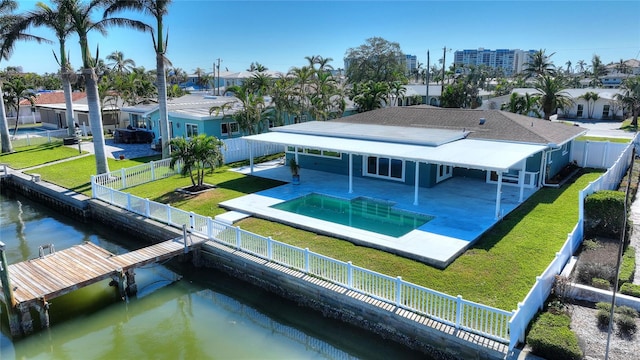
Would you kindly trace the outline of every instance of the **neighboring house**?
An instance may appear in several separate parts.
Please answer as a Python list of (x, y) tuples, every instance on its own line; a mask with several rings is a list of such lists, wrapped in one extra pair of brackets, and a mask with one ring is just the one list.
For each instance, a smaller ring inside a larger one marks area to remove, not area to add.
[[(242, 109), (242, 103), (234, 96), (215, 96), (203, 94), (188, 94), (181, 97), (169, 100), (167, 104), (171, 138), (178, 137), (184, 137), (188, 138), (203, 133), (209, 136), (214, 136), (220, 139), (235, 138), (245, 135), (241, 132), (239, 124), (232, 118), (233, 114)], [(156, 140), (160, 138), (159, 119), (159, 109), (158, 104), (148, 104), (121, 108), (127, 119), (127, 125), (138, 128), (145, 128), (154, 132)], [(312, 120), (309, 115), (302, 115), (300, 119), (296, 114), (289, 114), (285, 116), (284, 125), (293, 124)], [(348, 114), (355, 112), (355, 108), (350, 104), (344, 114)], [(208, 113), (212, 107), (221, 107), (218, 112)], [(265, 97), (265, 105), (269, 106), (271, 102), (271, 97)], [(274, 124), (270, 123), (269, 128), (273, 128)]]
[[(18, 117), (21, 123), (33, 123), (42, 122), (42, 114), (41, 107), (65, 102), (63, 91), (48, 91), (46, 92), (38, 92), (35, 97), (35, 104), (32, 106), (28, 100), (24, 99), (20, 100), (20, 113)], [(55, 129), (65, 127), (65, 117), (64, 110), (63, 108), (61, 117), (62, 121), (58, 124), (63, 124), (59, 127), (57, 122), (50, 121), (43, 122), (43, 127), (51, 128)], [(78, 101), (86, 97), (86, 93), (82, 92), (74, 92), (72, 95), (72, 101)], [(8, 114), (9, 117), (15, 117), (15, 112)], [(45, 118), (49, 120), (49, 115), (45, 114)]]
[[(558, 109), (557, 113), (558, 118), (567, 119), (583, 119), (606, 120), (622, 119), (624, 110), (621, 103), (616, 99), (616, 95), (622, 92), (617, 89), (593, 88), (582, 88), (580, 89), (565, 89), (561, 91), (571, 99), (572, 103), (570, 108), (564, 110)], [(482, 109), (499, 109), (504, 104), (508, 103), (511, 95), (505, 95), (503, 96), (491, 98), (483, 102)], [(518, 88), (511, 91), (520, 95), (540, 95), (539, 91), (533, 88)], [(594, 101), (587, 101), (582, 97), (588, 92), (595, 93), (598, 95), (598, 99)]]
[[(55, 99), (59, 102), (36, 105), (43, 127), (54, 129), (66, 128), (66, 106), (64, 98), (64, 94), (60, 91), (59, 95), (60, 99)], [(123, 102), (118, 98), (108, 98), (102, 107), (102, 117), (103, 127), (105, 131), (112, 131), (116, 128), (126, 126), (123, 122), (125, 118), (121, 115), (120, 108)], [(72, 95), (74, 122), (80, 126), (89, 126), (89, 111), (86, 94), (73, 92)]]
[[(287, 157), (296, 159), (302, 168), (329, 172), (348, 176), (351, 187), (352, 177), (367, 177), (387, 181), (400, 182), (414, 187), (416, 204), (420, 187), (431, 188), (452, 177), (466, 177), (497, 184), (498, 195), (502, 185), (520, 187), (520, 202), (524, 189), (536, 189), (544, 185), (570, 163), (574, 138), (585, 133), (586, 129), (496, 110), (474, 110), (439, 108), (421, 105), (409, 107), (390, 107), (349, 116), (325, 122), (310, 122), (274, 128), (268, 133), (245, 137), (249, 141), (275, 143), (287, 146)], [(496, 217), (500, 217), (500, 196), (496, 196)]]

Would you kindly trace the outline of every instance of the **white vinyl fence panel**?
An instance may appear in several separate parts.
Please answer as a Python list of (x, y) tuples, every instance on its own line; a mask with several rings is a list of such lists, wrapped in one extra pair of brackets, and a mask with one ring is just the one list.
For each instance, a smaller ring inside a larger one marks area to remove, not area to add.
[(257, 157), (276, 154), (284, 151), (284, 147), (282, 145), (256, 142), (248, 142), (242, 138), (234, 138), (232, 139), (222, 139), (226, 146), (227, 147), (222, 149), (224, 157), (225, 163), (230, 163), (240, 161), (248, 160), (251, 154), (254, 158)]
[(594, 141), (575, 141), (573, 146), (572, 159), (577, 164), (582, 167), (605, 169), (610, 168), (616, 161), (620, 155), (629, 145), (628, 143), (621, 143)]

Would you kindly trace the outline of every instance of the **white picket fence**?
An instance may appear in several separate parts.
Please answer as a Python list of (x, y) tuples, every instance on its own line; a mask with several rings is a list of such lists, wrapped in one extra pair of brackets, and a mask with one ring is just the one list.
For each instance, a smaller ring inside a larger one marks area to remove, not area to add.
[(408, 310), (424, 315), (448, 325), (505, 343), (509, 341), (509, 321), (513, 313), (465, 300), (460, 296), (455, 297), (407, 282), (400, 277), (392, 277), (353, 265), (351, 262), (344, 262), (274, 240), (269, 237), (264, 237), (192, 212), (187, 212), (169, 205), (156, 202), (116, 190), (100, 184), (92, 177), (92, 197), (140, 215), (179, 228), (186, 224), (189, 232), (205, 237), (212, 241), (218, 242), (269, 261), (301, 271)]
[[(625, 174), (632, 160), (632, 149), (638, 137), (632, 143), (626, 144), (624, 149), (618, 152), (614, 163), (604, 174), (580, 191), (578, 199), (579, 215), (578, 221), (572, 232), (568, 234), (567, 239), (561, 249), (556, 254), (554, 259), (540, 276), (536, 277), (536, 282), (522, 302), (520, 302), (509, 323), (511, 339), (509, 345), (510, 349), (514, 348), (518, 342), (524, 342), (527, 326), (533, 318), (543, 307), (546, 300), (550, 294), (554, 284), (556, 275), (560, 274), (564, 267), (583, 241), (584, 229), (584, 199), (589, 195), (600, 190), (612, 190), (617, 188), (622, 178)], [(591, 141), (589, 145), (594, 145)]]
[(112, 189), (120, 190), (172, 176), (179, 172), (181, 164), (177, 163), (173, 171), (169, 166), (171, 159), (164, 159), (157, 161), (153, 161), (129, 168), (125, 168), (107, 173), (98, 175), (92, 176), (92, 183)]
[(229, 163), (246, 160), (250, 158), (250, 156), (257, 157), (276, 154), (280, 152), (284, 152), (284, 145), (254, 142), (248, 143), (244, 138), (234, 138), (232, 139), (222, 139), (226, 146), (222, 150), (225, 163)]

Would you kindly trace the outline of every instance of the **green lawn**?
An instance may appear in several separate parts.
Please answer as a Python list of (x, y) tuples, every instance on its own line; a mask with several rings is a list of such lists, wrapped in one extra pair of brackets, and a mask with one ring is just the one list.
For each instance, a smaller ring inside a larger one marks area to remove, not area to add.
[[(62, 163), (42, 167), (26, 173), (36, 173), (40, 174), (43, 180), (53, 183), (71, 190), (91, 196), (91, 188), (90, 179), (96, 172), (95, 156), (93, 155), (72, 160)], [(149, 161), (159, 159), (157, 157), (119, 160), (108, 158), (108, 166), (111, 171), (136, 166)]]
[(62, 141), (56, 141), (51, 143), (39, 145), (21, 147), (14, 149), (16, 152), (0, 155), (0, 163), (4, 163), (15, 169), (22, 169), (72, 157), (80, 155), (79, 150), (62, 145)]
[(585, 136), (581, 136), (575, 139), (578, 141), (600, 141), (604, 142), (609, 141), (607, 142), (622, 143), (628, 143), (632, 140), (631, 139), (625, 138), (615, 138), (603, 137)]
[[(320, 235), (277, 223), (251, 217), (236, 224), (246, 230), (325, 255), (392, 276), (401, 276), (404, 280), (453, 295), (461, 295), (466, 299), (507, 310), (515, 309), (518, 302), (522, 301), (535, 281), (535, 277), (540, 275), (554, 257), (577, 222), (578, 214), (577, 206), (578, 192), (599, 176), (599, 171), (582, 175), (578, 180), (559, 189), (545, 188), (540, 190), (518, 209), (507, 216), (465, 253), (444, 270), (439, 270), (421, 263), (384, 252), (356, 245), (346, 241)], [(274, 181), (223, 171), (207, 176), (206, 182), (218, 185), (218, 189), (203, 195), (191, 196), (176, 194), (173, 189), (190, 184), (189, 179), (177, 176), (132, 188), (128, 190), (134, 195), (165, 203), (185, 210), (212, 217), (224, 211), (217, 204), (222, 201), (277, 185)]]

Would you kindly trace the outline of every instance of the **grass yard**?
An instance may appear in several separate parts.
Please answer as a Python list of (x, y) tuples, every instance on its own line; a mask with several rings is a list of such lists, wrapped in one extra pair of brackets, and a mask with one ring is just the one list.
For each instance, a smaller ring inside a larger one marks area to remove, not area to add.
[(578, 141), (596, 141), (618, 143), (627, 143), (631, 142), (631, 139), (625, 138), (617, 138), (603, 137), (585, 136), (581, 136), (575, 139)]
[(16, 152), (0, 155), (0, 163), (4, 163), (15, 169), (22, 169), (55, 161), (74, 157), (80, 155), (77, 148), (71, 148), (63, 145), (62, 141), (56, 141), (51, 143), (39, 145), (20, 147), (15, 149)]
[[(86, 195), (91, 197), (91, 188), (90, 179), (96, 172), (95, 156), (91, 155), (75, 159), (59, 164), (54, 164), (36, 169), (32, 171), (28, 171), (25, 173), (37, 173), (41, 175), (42, 179), (60, 186)], [(108, 158), (108, 166), (111, 171), (139, 165), (150, 161), (159, 159), (159, 157), (156, 156), (134, 159), (117, 160)]]
[[(243, 219), (237, 225), (246, 230), (344, 261), (351, 261), (356, 265), (392, 276), (401, 276), (405, 280), (452, 295), (461, 295), (466, 299), (507, 310), (515, 309), (518, 302), (522, 301), (534, 282), (554, 257), (577, 222), (578, 214), (577, 204), (578, 192), (599, 176), (600, 172), (588, 172), (579, 177), (575, 182), (567, 184), (560, 189), (546, 188), (540, 190), (521, 207), (510, 214), (483, 237), (476, 244), (444, 270), (439, 270), (419, 262), (381, 251), (353, 244), (347, 241), (317, 234), (270, 221), (254, 218)], [(279, 185), (276, 181), (219, 170), (213, 174), (209, 174), (205, 182), (218, 185), (217, 189), (203, 194), (190, 196), (173, 192), (176, 188), (190, 185), (190, 179), (177, 176), (129, 189), (132, 194), (207, 216), (213, 217), (223, 212), (217, 203), (242, 195)]]

